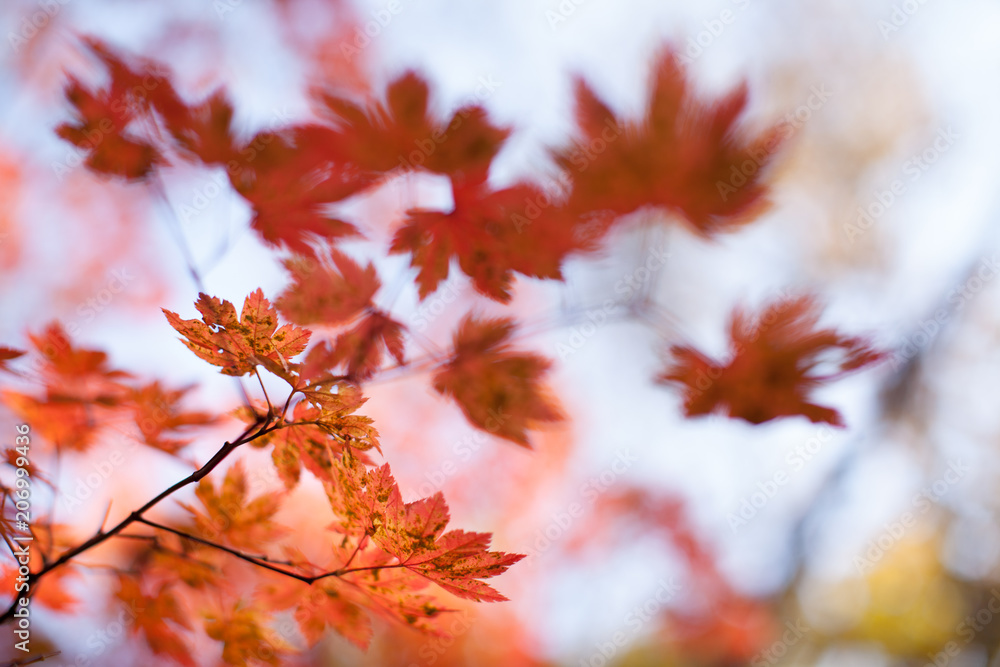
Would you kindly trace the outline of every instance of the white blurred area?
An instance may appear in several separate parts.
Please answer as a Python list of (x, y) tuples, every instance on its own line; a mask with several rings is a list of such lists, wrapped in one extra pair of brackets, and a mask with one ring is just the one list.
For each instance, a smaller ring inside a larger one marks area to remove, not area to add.
[[(984, 260), (1000, 256), (1000, 93), (1000, 5), (982, 0), (895, 3), (878, 0), (748, 0), (689, 2), (654, 0), (399, 0), (403, 8), (364, 49), (365, 67), (377, 87), (406, 68), (419, 68), (433, 84), (435, 109), (442, 115), (470, 99), (484, 77), (500, 84), (484, 102), (496, 121), (515, 129), (491, 176), (499, 184), (553, 173), (545, 150), (572, 135), (572, 77), (581, 73), (617, 112), (636, 117), (644, 107), (650, 58), (669, 40), (692, 56), (691, 72), (704, 96), (718, 95), (745, 79), (751, 92), (747, 124), (758, 129), (793, 114), (796, 130), (772, 167), (774, 208), (744, 230), (707, 242), (673, 222), (648, 235), (636, 226), (613, 233), (602, 255), (572, 260), (565, 285), (519, 280), (518, 317), (538, 331), (518, 343), (555, 357), (586, 311), (613, 295), (613, 283), (641, 263), (652, 246), (670, 249), (654, 288), (660, 327), (629, 320), (607, 325), (557, 366), (552, 385), (573, 419), (574, 448), (562, 483), (536, 499), (536, 516), (498, 530), (490, 497), (463, 496), (452, 503), (454, 521), (493, 531), (504, 550), (523, 551), (588, 476), (601, 472), (624, 446), (640, 458), (625, 475), (638, 485), (681, 493), (736, 589), (755, 595), (781, 594), (795, 577), (802, 614), (824, 633), (848, 626), (873, 593), (862, 590), (846, 602), (828, 593), (837, 581), (858, 579), (857, 559), (907, 510), (920, 514), (921, 526), (947, 521), (941, 556), (955, 578), (996, 579), (1000, 548), (998, 479), (1000, 290), (990, 278), (972, 281)], [(36, 177), (14, 213), (25, 259), (4, 277), (0, 342), (18, 342), (54, 316), (80, 321), (78, 296), (61, 297), (81, 262), (73, 247), (87, 227), (74, 225), (76, 206), (98, 215), (111, 204), (64, 197), (67, 180), (91, 178), (79, 167), (61, 181), (51, 167), (71, 151), (51, 130), (68, 116), (59, 70), (89, 71), (75, 51), (73, 33), (97, 35), (128, 51), (162, 60), (183, 74), (183, 91), (201, 95), (223, 83), (234, 96), (238, 123), (248, 134), (276, 118), (309, 119), (306, 78), (293, 42), (325, 29), (342, 10), (324, 3), (288, 2), (296, 31), (276, 31), (273, 3), (242, 0), (220, 15), (211, 1), (131, 2), (68, 0), (26, 56), (0, 39), (0, 150), (21, 156)], [(817, 292), (828, 306), (823, 322), (850, 334), (872, 332), (882, 347), (915, 349), (919, 364), (903, 378), (906, 364), (886, 364), (822, 390), (819, 397), (843, 412), (847, 423), (800, 465), (791, 463), (793, 452), (821, 431), (801, 418), (753, 426), (720, 418), (684, 420), (677, 391), (652, 384), (668, 343), (691, 343), (711, 354), (724, 355), (729, 313), (735, 305), (763, 303), (782, 290)], [(120, 303), (158, 298), (157, 304), (190, 318), (197, 293), (175, 235), (179, 229), (210, 292), (238, 303), (257, 286), (273, 297), (286, 281), (277, 257), (247, 229), (249, 210), (226, 186), (190, 219), (178, 220), (177, 211), (221, 176), (185, 170), (164, 176), (173, 214), (154, 197), (135, 205), (149, 253), (120, 260), (137, 278)], [(618, 545), (606, 559), (579, 559), (564, 566), (555, 552), (499, 580), (518, 616), (529, 618), (542, 656), (571, 665), (591, 652), (595, 638), (610, 636), (664, 575), (684, 577), (674, 556), (654, 542)], [(109, 350), (116, 365), (183, 383), (198, 381), (202, 404), (220, 409), (239, 401), (238, 388), (179, 345), (158, 310), (121, 308), (80, 323), (82, 342)], [(402, 443), (419, 424), (421, 404), (435, 403), (425, 375), (377, 385), (369, 405), (373, 415), (418, 420), (386, 427), (386, 455), (404, 486), (419, 487), (428, 459), (451, 457), (452, 445), (474, 432), (459, 416), (440, 425), (440, 452), (409, 456)], [(497, 460), (537, 456), (490, 438), (459, 473), (490, 488), (503, 482)], [(880, 650), (864, 644), (824, 648), (809, 665), (891, 665)], [(915, 494), (942, 477), (957, 459), (970, 469), (924, 513), (914, 507)], [(747, 523), (734, 530), (732, 516), (780, 470), (788, 479)], [(356, 206), (390, 206), (405, 193), (435, 198), (435, 183), (415, 178)], [(35, 3), (8, 2), (0, 13), (0, 38), (18, 30)], [(379, 260), (385, 296), (411, 274), (403, 257)], [(143, 472), (131, 496), (178, 478), (183, 465)], [(418, 308), (412, 281), (400, 291), (392, 309), (405, 322)], [(352, 10), (364, 22), (386, 3), (356, 1)], [(894, 8), (916, 3), (918, 10), (890, 31)], [(97, 506), (73, 519), (96, 525), (105, 508)], [(901, 412), (887, 419), (884, 401), (890, 386)], [(107, 185), (108, 200), (143, 186)], [(819, 86), (830, 96), (813, 110), (806, 105)], [(861, 230), (858, 209), (870, 211), (885, 209)]]

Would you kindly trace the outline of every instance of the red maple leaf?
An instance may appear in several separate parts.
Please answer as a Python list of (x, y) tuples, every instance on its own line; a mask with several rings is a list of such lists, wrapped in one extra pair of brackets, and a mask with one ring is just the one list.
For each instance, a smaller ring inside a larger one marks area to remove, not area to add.
[(374, 267), (370, 262), (363, 270), (354, 260), (340, 252), (334, 250), (329, 253), (329, 260), (298, 256), (285, 260), (284, 264), (292, 276), (292, 282), (276, 300), (275, 304), (284, 317), (299, 324), (337, 324), (351, 320), (368, 306), (381, 284)]
[(359, 170), (354, 164), (336, 159), (339, 134), (324, 126), (298, 126), (279, 133), (267, 132), (258, 133), (240, 152), (240, 159), (230, 164), (229, 177), (236, 191), (252, 205), (254, 213), (251, 225), (268, 244), (285, 247), (301, 255), (313, 254), (312, 241), (318, 239), (335, 240), (360, 234), (354, 226), (333, 216), (327, 206), (364, 190), (376, 180), (376, 174)]
[[(812, 298), (802, 297), (781, 300), (769, 306), (754, 320), (737, 308), (733, 315), (730, 328), (731, 350), (728, 361), (718, 364), (690, 346), (672, 347), (673, 364), (657, 378), (662, 382), (678, 383), (685, 389), (684, 411), (687, 416), (703, 415), (719, 411), (755, 424), (786, 416), (804, 415), (812, 421), (843, 426), (842, 418), (836, 410), (809, 402), (808, 395), (816, 387), (881, 360), (884, 353), (874, 351), (864, 339), (843, 336), (831, 329), (817, 329), (820, 310)], [(823, 363), (832, 366), (830, 373), (822, 374), (816, 371)]]
[(653, 72), (649, 104), (643, 120), (631, 123), (618, 118), (581, 79), (577, 84), (577, 120), (582, 136), (569, 148), (557, 151), (554, 158), (571, 177), (574, 186), (569, 206), (578, 213), (607, 210), (623, 216), (645, 206), (660, 207), (681, 215), (697, 233), (707, 236), (745, 224), (765, 207), (766, 187), (760, 178), (779, 141), (777, 129), (751, 137), (735, 125), (747, 103), (747, 90), (744, 85), (716, 103), (705, 103), (695, 97), (676, 54), (668, 50), (658, 59)]
[(563, 419), (560, 411), (539, 386), (542, 377), (551, 366), (551, 361), (537, 354), (510, 351), (508, 340), (514, 329), (514, 322), (510, 318), (478, 319), (468, 316), (460, 324), (454, 336), (452, 357), (434, 375), (434, 387), (439, 393), (453, 397), (473, 425), (523, 446), (529, 446), (526, 431), (538, 422), (553, 422)]
[(419, 269), (417, 280), (420, 299), (426, 298), (448, 277), (450, 259), (456, 258), (462, 271), (471, 278), (478, 291), (500, 302), (510, 302), (514, 272), (537, 278), (561, 279), (560, 264), (565, 255), (581, 246), (574, 232), (574, 224), (561, 207), (554, 206), (532, 219), (526, 216), (539, 201), (549, 201), (537, 187), (520, 184), (494, 192), (486, 183), (473, 179), (452, 179), (454, 204), (450, 212), (419, 209), (408, 210), (406, 223), (396, 231), (391, 247), (392, 254), (411, 253), (411, 265)]

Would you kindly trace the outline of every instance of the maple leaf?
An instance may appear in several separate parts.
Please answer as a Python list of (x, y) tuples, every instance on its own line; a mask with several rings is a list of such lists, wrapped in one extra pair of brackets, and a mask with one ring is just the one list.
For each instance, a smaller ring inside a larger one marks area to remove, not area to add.
[(174, 455), (191, 441), (163, 437), (165, 433), (192, 427), (211, 425), (217, 421), (213, 415), (205, 412), (182, 412), (178, 403), (193, 387), (186, 387), (172, 391), (165, 390), (157, 381), (134, 390), (131, 399), (131, 405), (134, 412), (135, 420), (145, 444)]
[(89, 38), (84, 40), (87, 47), (109, 71), (110, 85), (105, 89), (95, 91), (87, 90), (75, 77), (70, 77), (65, 93), (77, 116), (76, 123), (64, 123), (56, 129), (57, 135), (87, 152), (86, 165), (95, 172), (136, 180), (144, 178), (163, 158), (161, 151), (148, 141), (131, 130), (150, 110), (148, 95), (149, 90), (159, 90), (159, 98), (177, 98), (168, 80), (157, 73), (148, 61), (131, 67), (101, 41)]
[(222, 661), (230, 665), (247, 665), (259, 662), (275, 665), (282, 664), (285, 654), (293, 652), (293, 647), (278, 633), (267, 627), (268, 616), (261, 608), (253, 606), (244, 606), (240, 601), (232, 606), (205, 614), (205, 631), (209, 637), (223, 643)]
[(336, 251), (331, 251), (329, 256), (334, 266), (309, 257), (294, 257), (283, 261), (292, 276), (292, 282), (276, 300), (275, 305), (285, 318), (300, 324), (336, 324), (349, 321), (369, 305), (380, 284), (375, 268), (370, 262), (364, 270), (349, 257)]
[(473, 425), (523, 446), (529, 446), (526, 431), (538, 422), (554, 422), (562, 419), (561, 413), (539, 387), (541, 378), (551, 366), (551, 361), (537, 354), (510, 351), (508, 340), (514, 329), (514, 321), (509, 318), (477, 319), (470, 315), (463, 320), (454, 334), (453, 355), (434, 375), (434, 390), (455, 400)]
[(268, 493), (249, 500), (246, 475), (242, 462), (238, 461), (228, 471), (219, 489), (207, 478), (200, 481), (195, 493), (205, 511), (201, 511), (190, 504), (180, 503), (182, 507), (193, 515), (198, 535), (209, 540), (222, 539), (235, 548), (256, 548), (284, 534), (286, 529), (272, 523), (272, 519), (279, 509), (280, 493)]
[[(471, 278), (476, 290), (504, 304), (510, 301), (514, 271), (531, 277), (561, 279), (560, 264), (565, 255), (581, 246), (573, 234), (573, 223), (559, 207), (549, 207), (541, 217), (533, 221), (525, 216), (540, 201), (552, 201), (535, 187), (523, 184), (492, 192), (485, 183), (474, 180), (452, 179), (454, 205), (450, 212), (416, 209), (407, 210), (407, 221), (395, 233), (390, 250), (392, 254), (411, 253), (411, 266), (419, 269), (417, 280), (420, 299), (426, 298), (448, 277), (450, 259), (457, 258), (461, 270)], [(525, 226), (530, 224), (530, 235), (523, 235)]]
[(372, 637), (371, 622), (362, 609), (337, 590), (337, 583), (327, 580), (320, 581), (310, 585), (294, 580), (283, 580), (278, 583), (261, 587), (256, 593), (256, 598), (269, 609), (280, 610), (294, 607), (294, 617), (307, 644), (312, 647), (322, 638), (328, 628), (333, 629), (363, 650), (367, 649)]
[(192, 624), (177, 599), (170, 590), (170, 584), (162, 584), (155, 594), (147, 596), (142, 592), (140, 584), (136, 578), (119, 573), (117, 596), (126, 606), (126, 613), (130, 615), (131, 634), (143, 633), (147, 644), (152, 652), (159, 656), (165, 656), (182, 665), (193, 667), (196, 663), (190, 652), (190, 648), (184, 638), (167, 621), (187, 630), (192, 630)]
[(351, 383), (315, 383), (300, 391), (319, 412), (311, 415), (313, 423), (326, 433), (355, 449), (366, 450), (373, 447), (381, 453), (378, 437), (378, 431), (372, 426), (373, 420), (366, 416), (354, 414), (368, 399), (363, 396), (359, 388)]
[(232, 303), (201, 293), (195, 305), (202, 315), (202, 320), (182, 320), (176, 313), (162, 309), (172, 327), (186, 337), (182, 342), (199, 357), (213, 365), (222, 366), (222, 374), (238, 376), (251, 372), (258, 365), (262, 365), (273, 373), (289, 380), (291, 376), (288, 360), (304, 350), (311, 335), (308, 330), (289, 324), (278, 327), (277, 312), (259, 288), (246, 298), (239, 319)]
[(325, 360), (328, 368), (345, 363), (347, 376), (358, 381), (369, 379), (381, 366), (385, 351), (389, 352), (399, 365), (404, 364), (404, 349), (403, 334), (405, 326), (380, 310), (370, 309), (364, 318), (355, 326), (349, 330), (338, 335), (335, 344)]
[(401, 168), (419, 168), (437, 173), (472, 177), (480, 181), (484, 180), (494, 157), (510, 134), (510, 130), (493, 126), (482, 106), (472, 105), (457, 109), (446, 123), (440, 123), (431, 117), (428, 110), (429, 90), (427, 82), (416, 72), (408, 71), (387, 85), (384, 102), (372, 102), (363, 107), (349, 100), (327, 93), (319, 96), (339, 130), (339, 139), (334, 150), (345, 160), (373, 172), (385, 173)]
[[(677, 54), (667, 49), (658, 59), (653, 70), (649, 106), (641, 122), (621, 121), (582, 80), (576, 83), (577, 119), (582, 135), (571, 148), (556, 151), (553, 158), (572, 177), (573, 189), (569, 206), (578, 213), (606, 209), (623, 216), (647, 205), (679, 213), (695, 232), (707, 236), (736, 227), (749, 221), (765, 207), (767, 188), (760, 179), (780, 140), (777, 127), (752, 138), (737, 128), (736, 122), (747, 104), (747, 90), (744, 85), (716, 103), (705, 103), (694, 96)], [(745, 165), (752, 164), (754, 169), (747, 175)]]
[(194, 107), (183, 106), (170, 89), (167, 95), (154, 93), (153, 102), (163, 116), (168, 129), (183, 150), (197, 158), (207, 165), (226, 165), (239, 157), (239, 152), (233, 141), (231, 127), (234, 110), (224, 91), (218, 90), (202, 103)]
[(250, 224), (269, 245), (286, 248), (303, 256), (314, 254), (310, 242), (316, 239), (335, 240), (359, 235), (358, 228), (327, 213), (326, 206), (360, 192), (376, 181), (376, 174), (361, 171), (351, 163), (337, 160), (333, 150), (341, 138), (329, 128), (318, 126), (297, 126), (279, 133), (263, 132), (258, 134), (240, 152), (241, 159), (230, 163), (229, 176), (235, 190), (252, 205), (254, 214)]
[(433, 582), (456, 596), (477, 601), (501, 601), (507, 599), (481, 580), (499, 575), (525, 556), (488, 551), (491, 535), (454, 530), (443, 533), (450, 519), (444, 496), (439, 492), (430, 497), (410, 503), (404, 503), (397, 485), (387, 464), (368, 472), (357, 460), (345, 454), (336, 469), (337, 479), (335, 484), (327, 485), (327, 493), (334, 511), (341, 519), (337, 527), (348, 533), (368, 535), (382, 549), (397, 560), (398, 565)]
[[(844, 426), (841, 416), (836, 410), (810, 402), (807, 395), (818, 386), (881, 360), (885, 354), (873, 350), (864, 339), (843, 336), (831, 329), (817, 329), (820, 309), (811, 297), (782, 299), (770, 305), (754, 320), (738, 308), (734, 312), (730, 326), (731, 350), (728, 361), (718, 364), (690, 346), (672, 346), (673, 365), (658, 377), (659, 382), (680, 384), (684, 389), (684, 410), (687, 417), (720, 412), (757, 424), (780, 417), (802, 415), (814, 422), (825, 422), (838, 426)], [(834, 366), (836, 372), (824, 376), (815, 372), (823, 361)], [(839, 352), (840, 361), (830, 361), (829, 356)]]
[(9, 361), (20, 357), (27, 353), (23, 351), (4, 346), (0, 346), (0, 370), (12, 372), (6, 363)]
[(75, 347), (64, 330), (57, 322), (53, 322), (41, 333), (28, 335), (35, 352), (41, 359), (37, 368), (45, 390), (41, 397), (6, 389), (0, 395), (5, 404), (24, 421), (33, 425), (40, 436), (60, 449), (83, 451), (90, 447), (101, 425), (101, 419), (108, 411), (121, 406), (128, 400), (129, 390), (122, 382), (130, 374), (109, 368), (107, 355), (100, 351)]
[(323, 409), (305, 401), (301, 401), (292, 408), (291, 415), (282, 426), (254, 440), (251, 444), (256, 447), (272, 446), (272, 460), (279, 477), (287, 489), (294, 488), (298, 484), (303, 466), (320, 480), (331, 481), (333, 463), (346, 447), (355, 447), (360, 450), (356, 454), (363, 462), (371, 462), (363, 450), (378, 446), (377, 431), (369, 426), (371, 419), (359, 416), (350, 433), (362, 435), (362, 439), (348, 438), (341, 435), (331, 434), (331, 430), (336, 430), (337, 412), (331, 416), (329, 410), (325, 418)]
[(76, 78), (71, 78), (66, 90), (67, 101), (76, 109), (77, 118), (75, 122), (62, 124), (55, 130), (59, 136), (87, 153), (85, 164), (95, 172), (134, 180), (143, 179), (162, 158), (160, 152), (151, 144), (126, 130), (132, 119), (129, 114), (123, 114), (123, 109), (115, 106), (121, 102), (108, 91), (90, 92)]

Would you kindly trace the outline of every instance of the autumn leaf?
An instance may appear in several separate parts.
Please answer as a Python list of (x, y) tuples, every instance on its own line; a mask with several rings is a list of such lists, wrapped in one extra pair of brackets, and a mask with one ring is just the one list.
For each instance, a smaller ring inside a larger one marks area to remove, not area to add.
[(216, 92), (201, 104), (191, 107), (181, 104), (174, 95), (166, 96), (154, 94), (153, 100), (162, 115), (169, 130), (183, 151), (196, 157), (205, 165), (226, 165), (239, 157), (238, 147), (234, 143), (231, 128), (234, 110), (225, 93), (221, 90)]
[(335, 250), (330, 252), (328, 262), (301, 256), (285, 260), (284, 264), (292, 276), (292, 282), (276, 300), (275, 305), (285, 318), (299, 324), (338, 324), (350, 320), (367, 307), (381, 285), (374, 267), (370, 262), (364, 270), (349, 257)]
[(171, 391), (166, 390), (157, 382), (153, 382), (132, 391), (131, 404), (134, 413), (135, 421), (145, 444), (174, 455), (191, 441), (165, 437), (164, 435), (193, 427), (211, 425), (217, 420), (214, 416), (205, 412), (183, 412), (177, 404), (193, 387), (186, 387)]
[(357, 165), (361, 169), (384, 174), (401, 168), (418, 168), (441, 174), (484, 180), (493, 159), (509, 135), (509, 130), (493, 126), (482, 106), (472, 105), (457, 109), (447, 122), (439, 122), (429, 115), (429, 86), (417, 72), (409, 71), (392, 81), (387, 87), (384, 101), (374, 101), (365, 106), (329, 93), (319, 95), (320, 100), (326, 107), (340, 135), (335, 149), (343, 160)]
[(448, 277), (450, 259), (456, 258), (462, 271), (471, 278), (476, 289), (485, 295), (503, 303), (510, 302), (514, 272), (537, 278), (561, 279), (560, 263), (567, 254), (580, 246), (574, 234), (574, 224), (559, 206), (547, 207), (543, 213), (537, 202), (553, 201), (534, 186), (521, 184), (497, 191), (490, 190), (487, 184), (474, 180), (458, 180), (452, 179), (454, 205), (450, 212), (419, 209), (407, 210), (407, 221), (395, 233), (391, 247), (392, 254), (410, 253), (412, 266), (419, 269), (417, 280), (420, 299), (426, 298)]
[(322, 431), (353, 448), (363, 450), (374, 448), (381, 453), (377, 432), (370, 417), (354, 414), (368, 399), (364, 397), (358, 387), (349, 383), (318, 383), (300, 391), (319, 412), (311, 415), (314, 422)]
[(403, 334), (405, 326), (380, 310), (370, 309), (359, 323), (347, 331), (339, 334), (331, 351), (325, 360), (328, 368), (345, 364), (347, 376), (358, 381), (368, 380), (381, 366), (386, 351), (400, 364), (404, 364), (404, 347)]
[[(761, 178), (781, 139), (776, 128), (753, 137), (736, 125), (747, 104), (747, 89), (743, 85), (718, 102), (704, 102), (695, 97), (677, 54), (667, 49), (659, 58), (652, 73), (650, 100), (644, 117), (636, 123), (619, 119), (581, 79), (576, 86), (577, 121), (581, 135), (571, 147), (554, 152), (555, 160), (572, 179), (573, 189), (569, 205), (578, 214), (605, 209), (623, 216), (647, 205), (679, 214), (696, 233), (706, 236), (736, 228), (754, 218), (766, 205), (767, 189)], [(754, 165), (749, 175), (744, 165)]]
[(150, 143), (126, 129), (132, 121), (131, 115), (126, 112), (121, 100), (116, 98), (111, 91), (88, 91), (76, 78), (71, 78), (66, 90), (66, 98), (74, 108), (77, 116), (75, 122), (62, 124), (56, 130), (57, 135), (86, 152), (86, 166), (96, 172), (135, 180), (145, 177), (162, 158), (160, 151)]
[(162, 152), (149, 140), (133, 131), (149, 110), (148, 90), (158, 90), (161, 97), (173, 94), (168, 80), (154, 72), (150, 63), (133, 66), (126, 63), (100, 40), (86, 39), (85, 44), (93, 55), (97, 57), (108, 70), (111, 85), (101, 90), (89, 90), (76, 78), (70, 77), (65, 93), (76, 114), (75, 122), (62, 124), (55, 130), (59, 136), (87, 153), (86, 165), (95, 172), (122, 177), (128, 180), (138, 180), (149, 174), (155, 165), (163, 161)]
[(154, 654), (167, 657), (181, 665), (193, 667), (196, 663), (192, 656), (187, 642), (174, 626), (189, 630), (193, 628), (187, 614), (178, 600), (171, 591), (169, 584), (161, 584), (154, 595), (146, 595), (142, 592), (140, 583), (136, 578), (119, 573), (117, 596), (126, 606), (123, 616), (127, 613), (129, 621), (128, 625), (132, 634), (143, 633), (147, 644)]
[(8, 361), (22, 357), (26, 352), (5, 346), (0, 346), (0, 370), (11, 372), (11, 370), (7, 364)]
[(285, 655), (292, 652), (293, 648), (282, 635), (268, 627), (269, 618), (264, 610), (256, 606), (246, 606), (238, 602), (231, 607), (227, 606), (217, 611), (210, 611), (205, 614), (205, 632), (210, 638), (223, 643), (222, 657), (225, 664), (241, 666), (262, 662), (272, 665), (282, 664)]
[(58, 449), (84, 451), (92, 445), (104, 419), (114, 410), (127, 402), (130, 390), (123, 382), (130, 374), (109, 367), (105, 352), (76, 347), (61, 326), (54, 321), (40, 334), (27, 335), (40, 362), (35, 366), (44, 389), (41, 397), (9, 389), (1, 390), (0, 398), (23, 421), (34, 425), (39, 435)]
[(262, 365), (273, 373), (287, 379), (291, 378), (289, 359), (301, 353), (307, 345), (310, 335), (308, 330), (289, 324), (278, 327), (277, 312), (259, 288), (245, 299), (241, 315), (237, 318), (235, 308), (231, 302), (200, 294), (196, 306), (202, 315), (202, 320), (183, 320), (175, 313), (162, 309), (169, 323), (186, 338), (182, 342), (199, 357), (213, 365), (222, 366), (222, 374), (238, 376), (251, 372), (258, 365)]
[(338, 146), (339, 136), (329, 128), (318, 126), (297, 126), (279, 133), (259, 133), (240, 152), (241, 159), (235, 161), (228, 173), (234, 189), (253, 206), (252, 226), (269, 245), (286, 248), (300, 255), (314, 254), (312, 243), (318, 240), (334, 241), (360, 235), (356, 227), (330, 214), (328, 204), (340, 201), (365, 189), (376, 180), (376, 175), (361, 171), (353, 164), (337, 160), (332, 147)]
[(562, 419), (561, 412), (540, 387), (541, 378), (551, 366), (551, 361), (535, 354), (511, 351), (508, 340), (514, 329), (514, 321), (508, 318), (479, 319), (467, 315), (454, 334), (453, 356), (434, 375), (434, 387), (439, 393), (454, 398), (470, 422), (477, 427), (526, 447), (529, 443), (526, 431), (539, 422), (554, 422)]
[(359, 462), (345, 454), (340, 460), (336, 470), (338, 480), (326, 487), (332, 509), (341, 519), (340, 528), (350, 534), (368, 535), (384, 551), (395, 558), (400, 566), (433, 582), (456, 596), (477, 601), (501, 601), (507, 599), (481, 580), (499, 575), (525, 556), (488, 551), (491, 535), (454, 530), (443, 533), (451, 517), (442, 493), (411, 503), (404, 503), (398, 487), (387, 464), (367, 472)]
[(328, 628), (334, 630), (363, 650), (367, 649), (372, 637), (371, 621), (359, 606), (346, 598), (337, 588), (336, 583), (331, 580), (322, 580), (311, 585), (294, 580), (284, 580), (261, 587), (256, 594), (257, 599), (269, 609), (278, 610), (294, 608), (294, 617), (307, 644), (312, 648), (324, 635)]
[[(838, 426), (844, 426), (841, 416), (836, 410), (813, 403), (807, 398), (810, 392), (821, 385), (881, 360), (884, 354), (873, 350), (864, 339), (843, 336), (831, 329), (817, 329), (820, 309), (809, 296), (781, 300), (769, 305), (755, 320), (739, 309), (733, 313), (730, 329), (731, 349), (728, 361), (717, 363), (690, 346), (674, 346), (671, 350), (674, 363), (658, 378), (660, 382), (680, 384), (684, 392), (684, 410), (687, 417), (720, 412), (757, 424), (780, 417), (803, 415), (813, 422), (825, 422)], [(821, 374), (816, 370), (824, 364), (832, 366), (830, 374)]]
[(272, 460), (279, 477), (287, 489), (294, 488), (299, 482), (303, 466), (320, 480), (331, 481), (334, 462), (347, 446), (358, 449), (355, 455), (365, 462), (370, 461), (363, 450), (378, 446), (377, 434), (368, 417), (358, 416), (347, 431), (351, 434), (363, 436), (356, 438), (338, 433), (339, 421), (347, 422), (350, 418), (343, 407), (339, 411), (335, 408), (325, 411), (307, 401), (300, 401), (293, 408), (284, 425), (254, 440), (251, 444), (257, 447), (272, 446)]
[(227, 472), (221, 486), (217, 489), (211, 480), (207, 478), (200, 481), (195, 493), (204, 511), (186, 503), (179, 504), (193, 515), (198, 536), (211, 541), (222, 540), (236, 548), (255, 549), (283, 535), (287, 530), (271, 522), (280, 505), (280, 493), (266, 493), (250, 500), (245, 470), (241, 462), (237, 461)]

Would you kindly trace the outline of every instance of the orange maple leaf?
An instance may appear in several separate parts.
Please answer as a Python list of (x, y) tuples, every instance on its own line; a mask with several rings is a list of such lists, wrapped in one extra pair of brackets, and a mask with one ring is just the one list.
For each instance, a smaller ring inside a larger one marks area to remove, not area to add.
[(205, 511), (186, 503), (179, 504), (193, 515), (198, 536), (212, 541), (221, 539), (234, 547), (255, 549), (284, 534), (287, 530), (271, 521), (279, 509), (281, 495), (277, 493), (265, 493), (250, 500), (245, 470), (239, 460), (228, 471), (218, 490), (210, 479), (204, 479), (198, 484), (195, 493)]
[(182, 635), (176, 631), (172, 625), (189, 630), (193, 628), (191, 622), (178, 600), (170, 590), (170, 584), (162, 584), (154, 595), (146, 595), (142, 592), (140, 583), (136, 578), (119, 573), (117, 596), (126, 606), (126, 613), (131, 617), (128, 625), (132, 634), (143, 633), (147, 644), (154, 654), (165, 656), (182, 665), (193, 667), (196, 663), (191, 655), (190, 648)]
[(132, 391), (131, 401), (135, 421), (145, 444), (174, 455), (191, 441), (164, 437), (164, 434), (192, 427), (211, 425), (217, 421), (216, 417), (206, 412), (182, 412), (178, 405), (184, 395), (193, 388), (187, 387), (171, 391), (165, 390), (157, 380)]
[(334, 511), (340, 518), (339, 528), (346, 533), (368, 535), (385, 552), (396, 559), (397, 565), (430, 580), (456, 596), (477, 601), (501, 601), (507, 599), (482, 580), (499, 575), (525, 556), (487, 550), (492, 536), (486, 533), (471, 533), (460, 530), (443, 532), (450, 519), (448, 508), (443, 495), (439, 492), (428, 498), (405, 504), (387, 464), (370, 471), (345, 453), (336, 469), (336, 483), (327, 485), (327, 493)]
[(246, 297), (239, 319), (232, 303), (201, 293), (195, 305), (202, 315), (202, 320), (182, 320), (176, 313), (162, 309), (172, 327), (186, 337), (181, 341), (198, 356), (213, 365), (222, 366), (222, 374), (238, 376), (251, 372), (258, 365), (262, 365), (274, 374), (289, 379), (291, 371), (288, 360), (304, 350), (311, 335), (308, 330), (289, 324), (278, 327), (277, 311), (263, 295), (262, 290), (258, 289)]
[(574, 224), (561, 207), (550, 207), (534, 221), (524, 215), (540, 200), (549, 201), (535, 186), (519, 184), (493, 192), (486, 183), (473, 179), (452, 179), (453, 207), (450, 212), (416, 209), (407, 210), (407, 222), (395, 232), (390, 252), (394, 254), (411, 253), (411, 266), (419, 269), (417, 280), (420, 299), (426, 298), (448, 277), (451, 258), (457, 258), (460, 267), (481, 293), (503, 303), (510, 302), (514, 272), (537, 278), (561, 279), (560, 265), (564, 256), (581, 245), (574, 235)]

